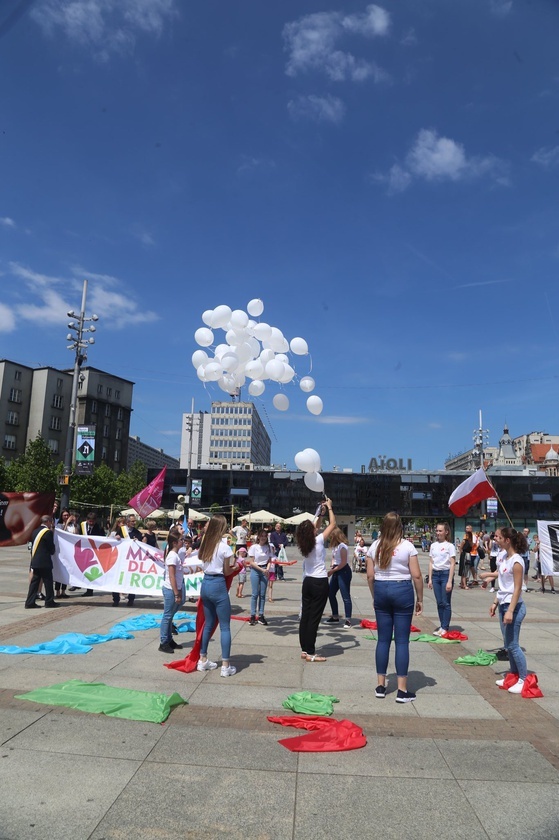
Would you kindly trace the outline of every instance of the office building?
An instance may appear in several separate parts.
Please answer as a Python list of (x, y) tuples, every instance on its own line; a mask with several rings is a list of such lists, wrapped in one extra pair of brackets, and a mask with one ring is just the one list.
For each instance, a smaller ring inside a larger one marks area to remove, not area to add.
[(190, 429), (192, 429), (192, 448), (191, 469), (197, 469), (203, 466), (240, 464), (247, 467), (256, 466), (269, 466), (271, 461), (271, 441), (267, 431), (254, 404), (250, 402), (217, 401), (212, 403), (210, 415), (204, 412), (183, 415), (183, 426), (181, 444), (181, 468), (187, 468), (190, 443)]

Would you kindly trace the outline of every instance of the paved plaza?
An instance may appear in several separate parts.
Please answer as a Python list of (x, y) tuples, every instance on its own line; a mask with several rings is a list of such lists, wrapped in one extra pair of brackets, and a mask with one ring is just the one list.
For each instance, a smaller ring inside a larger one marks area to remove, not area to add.
[[(469, 636), (461, 645), (411, 643), (409, 688), (418, 693), (415, 704), (395, 704), (396, 682), (391, 658), (387, 698), (375, 699), (374, 641), (363, 638), (371, 631), (322, 624), (317, 647), (329, 659), (325, 664), (301, 662), (297, 632), (302, 563), (286, 569), (287, 581), (274, 584), (274, 602), (267, 607), (268, 628), (233, 620), (232, 662), (239, 670), (233, 678), (222, 679), (218, 671), (186, 674), (164, 668), (157, 629), (137, 632), (134, 639), (97, 644), (87, 655), (40, 656), (0, 654), (0, 840), (148, 840), (213, 840), (302, 840), (332, 837), (342, 840), (365, 838), (554, 840), (559, 835), (559, 595), (526, 593), (527, 615), (521, 635), (530, 670), (536, 672), (545, 698), (530, 701), (495, 688), (495, 677), (507, 668), (501, 661), (487, 668), (454, 665), (456, 657), (502, 646), (498, 621), (489, 617), (490, 592), (454, 590), (452, 627)], [(0, 645), (28, 645), (47, 641), (64, 632), (106, 633), (119, 619), (162, 611), (160, 599), (138, 598), (134, 607), (112, 608), (110, 594), (81, 598), (77, 591), (56, 610), (24, 611), (29, 555), (25, 547), (0, 550)], [(174, 710), (164, 725), (127, 721), (17, 700), (16, 694), (74, 678), (125, 688), (180, 694), (189, 703)], [(266, 716), (287, 714), (281, 701), (301, 689), (337, 696), (334, 716), (352, 720), (363, 728), (369, 742), (364, 749), (341, 753), (293, 754), (277, 742), (302, 732), (269, 724)], [(375, 616), (364, 574), (354, 574), (352, 585), (354, 621)], [(439, 626), (432, 592), (425, 588), (425, 614), (413, 623), (427, 633)], [(234, 614), (247, 616), (250, 599), (231, 596)], [(220, 662), (219, 641), (211, 641), (210, 657)], [(194, 634), (182, 634), (177, 638), (189, 650)], [(427, 570), (427, 556), (419, 555), (423, 571)]]

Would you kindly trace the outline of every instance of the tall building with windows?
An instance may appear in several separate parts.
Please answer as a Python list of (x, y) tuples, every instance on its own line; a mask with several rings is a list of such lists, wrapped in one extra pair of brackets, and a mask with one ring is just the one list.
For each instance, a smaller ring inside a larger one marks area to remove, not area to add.
[(34, 439), (40, 434), (46, 442), (56, 460), (64, 460), (65, 449), (70, 419), (70, 409), (73, 375), (48, 367), (33, 370), (33, 378), (30, 399), (29, 417), (27, 431), (27, 442)]
[(163, 449), (159, 449), (143, 443), (138, 436), (129, 436), (129, 443), (127, 469), (129, 470), (138, 460), (145, 465), (146, 469), (154, 468), (160, 470), (164, 467), (175, 469), (179, 468), (180, 464), (179, 459), (173, 457), (165, 453)]
[(2, 454), (6, 461), (14, 460), (24, 453), (26, 447), (29, 418), (30, 401), (33, 379), (33, 368), (2, 358), (0, 362), (0, 424), (2, 447)]
[(211, 403), (211, 414), (201, 413), (187, 414), (183, 415), (183, 427), (181, 443), (181, 467), (185, 468), (188, 463), (188, 453), (190, 446), (190, 428), (193, 435), (191, 469), (196, 469), (204, 465), (240, 464), (258, 466), (269, 466), (271, 462), (271, 440), (256, 408), (252, 402), (240, 402), (224, 401)]
[(81, 369), (78, 392), (77, 425), (96, 426), (94, 467), (104, 463), (117, 473), (127, 469), (130, 425), (132, 402), (133, 382), (95, 368), (89, 367)]

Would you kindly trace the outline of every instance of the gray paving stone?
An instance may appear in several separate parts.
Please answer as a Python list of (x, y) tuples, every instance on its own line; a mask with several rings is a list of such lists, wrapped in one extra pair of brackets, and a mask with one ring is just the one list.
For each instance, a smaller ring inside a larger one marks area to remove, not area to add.
[(480, 695), (463, 694), (465, 695), (448, 694), (428, 695), (427, 690), (419, 693), (418, 698), (414, 705), (419, 715), (426, 718), (439, 718), (443, 719), (451, 717), (465, 720), (465, 732), (468, 719), (485, 720), (503, 720), (502, 716), (486, 701)]
[(509, 785), (523, 782), (540, 783), (549, 782), (559, 785), (559, 772), (528, 743), (513, 741), (498, 741), (436, 740), (435, 742), (456, 779), (463, 780), (490, 781), (506, 779)]
[(194, 767), (179, 765), (145, 763), (92, 834), (90, 840), (136, 840), (140, 838), (164, 838), (168, 840), (245, 840), (251, 838), (278, 840), (292, 840), (296, 773), (271, 771), (267, 772), (215, 767)]
[(47, 714), (47, 707), (42, 711), (30, 711), (19, 709), (2, 709), (0, 713), (0, 745), (8, 743), (13, 744), (13, 740), (19, 733), (24, 732), (27, 728), (31, 728), (34, 723)]
[(487, 784), (471, 781), (461, 781), (460, 785), (476, 813), (490, 840), (501, 840), (505, 837), (509, 840), (555, 840), (559, 835), (559, 801), (557, 785), (541, 782), (519, 784), (497, 781), (492, 781), (489, 797)]

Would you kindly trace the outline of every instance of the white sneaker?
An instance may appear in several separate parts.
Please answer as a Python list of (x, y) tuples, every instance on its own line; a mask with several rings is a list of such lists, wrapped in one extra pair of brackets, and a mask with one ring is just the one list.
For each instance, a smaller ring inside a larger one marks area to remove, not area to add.
[(221, 677), (228, 677), (234, 675), (236, 672), (236, 668), (233, 666), (222, 666), (221, 669)]
[(508, 689), (509, 694), (510, 693), (517, 694), (521, 694), (523, 688), (524, 682), (524, 680), (519, 679), (515, 684)]
[(199, 660), (197, 664), (197, 670), (202, 671), (213, 670), (217, 668), (217, 663), (211, 661), (208, 659), (204, 661)]
[(440, 627), (434, 631), (432, 635), (439, 636), (439, 637), (442, 636), (444, 631), (443, 632), (442, 627)]
[(504, 677), (496, 681), (496, 685), (500, 687), (501, 687), (504, 685), (505, 679)]
[(494, 593), (495, 591), (494, 587), (491, 587), (489, 591), (491, 592), (489, 593)]

